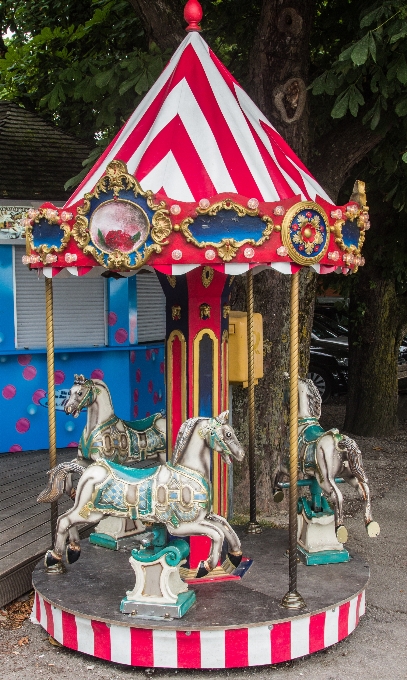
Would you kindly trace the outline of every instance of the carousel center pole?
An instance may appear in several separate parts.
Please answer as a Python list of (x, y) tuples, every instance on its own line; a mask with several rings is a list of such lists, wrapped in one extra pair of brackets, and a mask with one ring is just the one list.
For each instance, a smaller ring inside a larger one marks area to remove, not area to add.
[[(49, 439), (49, 464), (51, 469), (56, 466), (57, 461), (56, 450), (56, 420), (55, 397), (54, 364), (54, 339), (53, 316), (53, 297), (52, 278), (45, 278), (46, 325), (47, 372), (48, 390), (48, 417)], [(58, 512), (58, 502), (56, 501), (51, 503), (51, 528), (52, 542), (54, 542)]]
[(292, 275), (291, 284), (290, 331), (290, 414), (289, 421), (290, 443), (289, 468), (290, 476), (289, 501), (289, 589), (282, 601), (282, 606), (292, 609), (300, 609), (306, 606), (302, 597), (297, 591), (297, 528), (298, 522), (297, 513), (298, 491), (297, 487), (298, 475), (298, 352), (299, 348), (298, 335), (299, 300), (299, 272)]
[(247, 529), (248, 533), (258, 534), (262, 532), (262, 528), (257, 521), (256, 510), (256, 480), (255, 457), (255, 401), (254, 378), (254, 353), (253, 330), (254, 297), (253, 286), (253, 273), (250, 269), (246, 274), (247, 288), (247, 335), (248, 357), (248, 392), (249, 442), (249, 473), (250, 495), (250, 521)]

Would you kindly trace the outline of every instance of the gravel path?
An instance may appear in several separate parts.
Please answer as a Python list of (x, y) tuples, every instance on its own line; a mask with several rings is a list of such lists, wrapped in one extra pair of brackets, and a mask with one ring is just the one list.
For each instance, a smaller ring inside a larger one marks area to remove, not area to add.
[[(54, 680), (57, 675), (59, 680), (88, 678), (96, 680), (137, 679), (152, 675), (161, 679), (177, 677), (181, 680), (188, 678), (218, 680), (226, 677), (237, 678), (253, 676), (259, 680), (273, 678), (284, 680), (306, 677), (316, 680), (406, 680), (407, 675), (407, 521), (407, 436), (405, 423), (394, 437), (376, 438), (356, 438), (361, 449), (371, 488), (374, 518), (381, 524), (380, 538), (369, 540), (364, 528), (361, 504), (351, 491), (346, 493), (345, 515), (350, 538), (347, 547), (365, 558), (371, 565), (371, 579), (367, 592), (367, 612), (354, 633), (339, 644), (311, 656), (285, 664), (249, 669), (239, 669), (227, 671), (184, 671), (144, 669), (139, 670), (109, 663), (50, 644), (45, 630), (26, 621), (19, 629), (9, 630), (1, 627), (5, 617), (0, 613), (0, 659), (2, 680)], [(342, 427), (345, 404), (338, 398), (324, 407), (322, 423), (325, 427)]]

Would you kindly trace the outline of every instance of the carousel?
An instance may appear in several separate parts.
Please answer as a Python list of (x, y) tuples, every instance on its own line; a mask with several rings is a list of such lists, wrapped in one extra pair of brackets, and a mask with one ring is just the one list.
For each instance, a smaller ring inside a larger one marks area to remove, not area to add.
[[(369, 569), (363, 560), (347, 553), (340, 484), (351, 483), (364, 500), (366, 532), (373, 538), (380, 528), (372, 519), (368, 484), (357, 443), (335, 430), (324, 431), (320, 425), (321, 399), (312, 382), (298, 378), (298, 325), (299, 269), (310, 266), (320, 274), (335, 272), (346, 274), (365, 264), (361, 252), (369, 220), (363, 183), (357, 182), (351, 201), (337, 207), (200, 36), (202, 11), (197, 0), (188, 0), (184, 11), (188, 34), (153, 87), (62, 209), (47, 203), (30, 213), (26, 227), (27, 250), (23, 263), (45, 275), (50, 461), (49, 481), (38, 501), (50, 503), (54, 545), (34, 571), (35, 603), (32, 618), (63, 646), (104, 659), (134, 666), (185, 668), (233, 668), (278, 663), (315, 652), (338, 642), (354, 630), (364, 612)], [(115, 414), (108, 386), (101, 380), (75, 374), (64, 411), (75, 418), (85, 408), (88, 420), (74, 461), (56, 464), (52, 279), (64, 270), (75, 276), (85, 275), (96, 266), (107, 276), (116, 277), (155, 272), (166, 296), (166, 410), (139, 421), (125, 421)], [(291, 277), (290, 386), (290, 450), (275, 480), (274, 497), (277, 502), (289, 492), (289, 532), (259, 527), (255, 511), (254, 388), (262, 373), (261, 321), (253, 310), (253, 276), (268, 267)], [(230, 525), (232, 463), (237, 466), (246, 453), (249, 457), (251, 512), (248, 530), (237, 530)], [(240, 380), (247, 383), (249, 407), (249, 444), (245, 453), (229, 418), (229, 373), (243, 368)], [(230, 311), (230, 291), (235, 276), (247, 278), (247, 315)], [(72, 507), (58, 518), (57, 501), (64, 492), (72, 497)], [(78, 528), (88, 524), (94, 527), (89, 539), (79, 540)]]

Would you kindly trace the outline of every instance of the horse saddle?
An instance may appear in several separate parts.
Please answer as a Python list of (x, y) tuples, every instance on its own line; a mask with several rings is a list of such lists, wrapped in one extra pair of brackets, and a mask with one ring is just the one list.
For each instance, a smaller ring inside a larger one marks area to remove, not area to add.
[[(339, 434), (339, 430), (335, 428), (325, 431), (316, 419), (310, 420), (298, 437), (299, 469), (304, 474), (315, 473), (316, 471), (320, 472), (316, 455), (318, 443), (323, 436), (327, 435), (331, 435), (336, 438)], [(299, 426), (304, 424), (299, 418)]]

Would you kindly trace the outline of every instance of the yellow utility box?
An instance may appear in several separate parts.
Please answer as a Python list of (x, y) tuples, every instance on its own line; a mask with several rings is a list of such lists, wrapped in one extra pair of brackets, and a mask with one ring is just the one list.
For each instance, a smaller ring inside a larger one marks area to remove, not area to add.
[[(229, 382), (233, 384), (243, 384), (243, 388), (248, 386), (248, 354), (247, 331), (247, 312), (232, 311), (229, 315)], [(255, 384), (257, 384), (259, 379), (263, 377), (263, 332), (262, 315), (259, 313), (254, 313), (253, 318), (254, 371)]]

